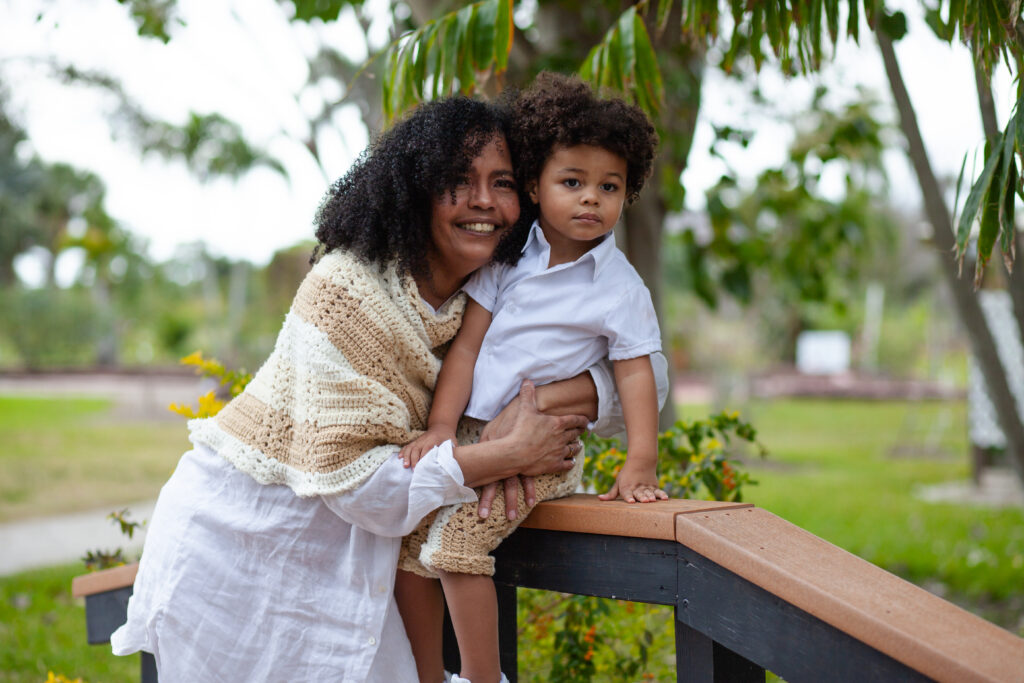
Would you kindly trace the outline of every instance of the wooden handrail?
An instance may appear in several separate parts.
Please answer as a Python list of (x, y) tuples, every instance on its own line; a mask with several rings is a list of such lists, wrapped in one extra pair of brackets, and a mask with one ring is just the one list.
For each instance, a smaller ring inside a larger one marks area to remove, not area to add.
[[(519, 529), (499, 548), (496, 579), (502, 608), (502, 666), (514, 679), (516, 659), (515, 587), (525, 586), (676, 606), (677, 673), (680, 681), (761, 681), (767, 668), (788, 679), (984, 681), (1024, 682), (1024, 640), (773, 515), (749, 504), (675, 500), (644, 504), (600, 501), (588, 494), (539, 504)], [(87, 619), (91, 603), (105, 610), (123, 610), (137, 570), (137, 563), (75, 578), (72, 594), (87, 597)], [(95, 628), (90, 624), (90, 642), (101, 642), (124, 618), (124, 612)]]

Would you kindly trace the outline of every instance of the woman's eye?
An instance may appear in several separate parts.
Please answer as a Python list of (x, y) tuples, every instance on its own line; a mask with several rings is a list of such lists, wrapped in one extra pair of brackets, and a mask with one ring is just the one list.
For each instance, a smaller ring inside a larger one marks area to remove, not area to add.
[(513, 190), (517, 187), (513, 180), (505, 179), (500, 179), (495, 183), (497, 187), (504, 189), (509, 189)]

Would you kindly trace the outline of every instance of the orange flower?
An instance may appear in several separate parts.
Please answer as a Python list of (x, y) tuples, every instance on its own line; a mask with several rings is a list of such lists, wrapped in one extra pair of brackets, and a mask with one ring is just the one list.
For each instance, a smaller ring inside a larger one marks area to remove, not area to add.
[(590, 661), (594, 655), (594, 651), (592, 647), (585, 653), (584, 658), (585, 661)]
[(596, 630), (596, 625), (592, 625), (583, 637), (583, 640), (588, 643), (593, 643), (594, 641)]

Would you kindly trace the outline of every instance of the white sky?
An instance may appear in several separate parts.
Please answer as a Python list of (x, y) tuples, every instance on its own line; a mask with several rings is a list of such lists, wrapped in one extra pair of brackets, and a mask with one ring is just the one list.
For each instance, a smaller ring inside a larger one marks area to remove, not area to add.
[[(29, 132), (32, 149), (49, 161), (64, 161), (96, 172), (107, 182), (109, 211), (133, 232), (149, 240), (151, 257), (166, 259), (179, 244), (204, 239), (213, 253), (265, 263), (275, 250), (312, 237), (312, 216), (328, 182), (295, 137), (304, 131), (303, 107), (294, 96), (306, 79), (305, 54), (313, 49), (317, 32), (359, 60), (366, 53), (358, 33), (342, 23), (327, 28), (289, 25), (275, 0), (179, 0), (187, 25), (167, 44), (139, 39), (124, 7), (111, 0), (0, 0), (0, 74), (8, 87), (15, 112)], [(256, 170), (238, 181), (218, 180), (201, 185), (182, 165), (150, 156), (143, 159), (128, 142), (116, 140), (104, 115), (112, 109), (111, 101), (89, 90), (56, 84), (26, 58), (54, 57), (82, 68), (105, 69), (123, 80), (124, 87), (152, 113), (181, 123), (189, 110), (220, 113), (240, 123), (251, 140), (278, 154), (290, 174), (289, 182), (267, 169)], [(966, 48), (941, 44), (919, 20), (912, 22), (910, 37), (896, 46), (933, 164), (940, 176), (955, 177), (965, 152), (976, 147), (982, 137), (971, 64)], [(725, 167), (705, 152), (712, 138), (710, 122), (759, 130), (749, 149), (729, 151), (730, 163), (752, 175), (783, 160), (791, 129), (768, 121), (751, 119), (743, 91), (709, 69), (703, 87), (701, 118), (685, 178), (690, 209), (703, 208), (703, 190), (715, 182)], [(785, 80), (769, 67), (760, 77), (762, 91), (784, 111), (798, 112), (806, 105), (816, 81), (826, 83), (840, 98), (853, 97), (855, 84), (865, 85), (890, 101), (879, 52), (866, 31), (860, 48), (847, 39), (840, 43), (834, 65), (812, 79)], [(356, 111), (349, 109), (337, 116), (337, 133), (320, 140), (329, 178), (340, 176), (369, 139)], [(902, 153), (889, 154), (893, 196), (907, 207), (920, 203), (916, 183)], [(1005, 122), (1011, 102), (1009, 77), (1003, 68), (996, 78), (1000, 122)], [(890, 2), (916, 16), (917, 1)], [(377, 40), (383, 39), (383, 22), (377, 22)]]

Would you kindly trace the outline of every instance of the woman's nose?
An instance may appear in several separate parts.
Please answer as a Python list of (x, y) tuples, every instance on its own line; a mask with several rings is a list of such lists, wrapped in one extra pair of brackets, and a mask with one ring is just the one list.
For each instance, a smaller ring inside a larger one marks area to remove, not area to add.
[(469, 196), (470, 207), (480, 209), (489, 209), (494, 207), (493, 196), (491, 190), (487, 183), (474, 183), (471, 187), (470, 198)]

